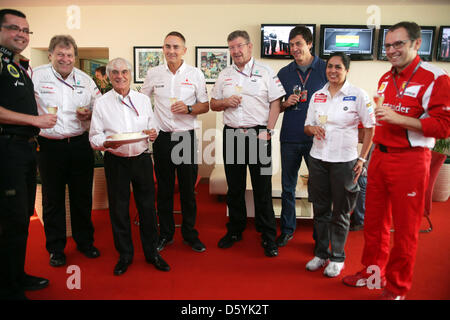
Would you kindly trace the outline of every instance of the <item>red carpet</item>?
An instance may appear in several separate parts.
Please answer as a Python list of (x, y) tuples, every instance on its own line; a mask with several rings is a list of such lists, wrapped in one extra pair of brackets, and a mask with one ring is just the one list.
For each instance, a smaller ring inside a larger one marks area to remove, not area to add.
[[(173, 269), (167, 273), (161, 272), (145, 262), (140, 244), (138, 227), (133, 224), (132, 228), (135, 247), (135, 255), (133, 263), (125, 274), (118, 277), (113, 275), (113, 269), (118, 258), (113, 242), (108, 211), (95, 211), (92, 216), (95, 229), (95, 244), (101, 252), (101, 258), (90, 260), (77, 251), (73, 239), (69, 237), (66, 249), (67, 267), (55, 268), (49, 266), (43, 228), (38, 219), (31, 222), (26, 263), (26, 272), (51, 279), (49, 287), (43, 290), (26, 293), (30, 299), (47, 300), (209, 300), (357, 300), (376, 299), (382, 292), (365, 288), (351, 288), (341, 284), (341, 277), (330, 279), (323, 276), (321, 272), (307, 272), (304, 265), (312, 258), (313, 249), (312, 230), (312, 220), (298, 220), (298, 227), (293, 240), (285, 247), (280, 249), (278, 258), (268, 258), (264, 256), (259, 237), (254, 228), (253, 219), (249, 219), (247, 230), (243, 233), (243, 240), (230, 249), (218, 249), (217, 242), (226, 232), (226, 205), (208, 194), (208, 185), (201, 183), (198, 187), (198, 210), (197, 229), (208, 250), (203, 253), (196, 253), (183, 243), (179, 228), (176, 229), (175, 242), (160, 253)], [(420, 235), (413, 287), (406, 298), (424, 300), (450, 300), (450, 241), (449, 224), (450, 201), (443, 203), (434, 202), (431, 217), (434, 228), (431, 233)], [(363, 231), (349, 233), (346, 249), (347, 260), (344, 275), (359, 271), (363, 242)], [(78, 265), (81, 271), (81, 289), (69, 290), (66, 283), (71, 274), (66, 273), (68, 265)], [(423, 227), (427, 226), (424, 218)]]

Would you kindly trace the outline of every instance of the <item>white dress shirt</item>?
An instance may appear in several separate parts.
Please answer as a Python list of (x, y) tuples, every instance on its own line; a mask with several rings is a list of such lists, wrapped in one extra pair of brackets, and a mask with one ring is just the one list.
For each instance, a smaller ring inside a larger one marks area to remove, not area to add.
[(365, 91), (352, 85), (347, 80), (341, 89), (332, 98), (329, 92), (329, 82), (323, 88), (315, 92), (311, 98), (305, 123), (305, 126), (316, 126), (321, 125), (319, 118), (326, 115), (326, 123), (322, 125), (325, 129), (325, 140), (319, 140), (314, 136), (313, 144), (310, 154), (314, 158), (329, 162), (347, 162), (358, 158), (358, 153), (357, 149), (358, 141), (358, 125), (360, 121), (365, 128), (372, 128), (375, 124), (375, 119), (374, 110), (370, 99)]
[(95, 100), (102, 95), (93, 80), (84, 72), (76, 68), (73, 69), (69, 76), (65, 79), (55, 70), (51, 64), (47, 64), (38, 67), (34, 70), (32, 78), (34, 85), (35, 95), (38, 106), (38, 112), (40, 115), (48, 113), (48, 107), (54, 106), (58, 107), (56, 124), (53, 128), (47, 129), (41, 129), (40, 135), (50, 139), (61, 139), (71, 137), (78, 136), (89, 130), (90, 121), (80, 121), (76, 116), (76, 111), (78, 107), (85, 107), (92, 110)]
[[(224, 124), (234, 128), (249, 127), (253, 127), (259, 125), (267, 125), (270, 107), (270, 103), (285, 95), (285, 91), (279, 79), (270, 67), (252, 58), (245, 66), (242, 72), (233, 64), (221, 71), (215, 84), (212, 93), (212, 98), (219, 100), (230, 97), (234, 95), (242, 96), (242, 101), (239, 107), (233, 108), (228, 108), (224, 110), (223, 118)], [(236, 89), (241, 87), (240, 91)]]
[(107, 137), (111, 135), (121, 133), (140, 132), (153, 128), (159, 131), (152, 109), (151, 103), (149, 97), (133, 90), (130, 90), (129, 94), (124, 97), (112, 89), (96, 101), (93, 112), (89, 136), (91, 145), (95, 150), (108, 151), (118, 156), (125, 157), (130, 157), (139, 155), (149, 149), (149, 144), (147, 140), (143, 140), (136, 142), (122, 145), (116, 149), (106, 148), (103, 145)]
[(159, 124), (161, 130), (165, 132), (179, 132), (191, 130), (198, 128), (196, 117), (198, 116), (190, 114), (173, 114), (170, 107), (173, 103), (170, 98), (175, 98), (182, 101), (187, 105), (191, 106), (199, 102), (202, 103), (209, 101), (204, 76), (200, 69), (191, 66), (183, 62), (175, 74), (170, 71), (167, 64), (165, 64), (149, 69), (142, 88), (140, 92), (148, 96), (154, 95), (155, 113), (155, 117)]

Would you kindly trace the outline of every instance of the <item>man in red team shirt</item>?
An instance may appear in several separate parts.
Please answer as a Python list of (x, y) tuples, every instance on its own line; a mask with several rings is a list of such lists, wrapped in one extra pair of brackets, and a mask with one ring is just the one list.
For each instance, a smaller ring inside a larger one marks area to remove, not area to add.
[[(411, 286), (420, 225), (424, 210), (425, 191), (428, 184), (431, 154), (429, 149), (434, 146), (435, 138), (445, 138), (450, 136), (450, 79), (446, 72), (421, 60), (417, 53), (421, 43), (421, 28), (414, 22), (400, 22), (389, 29), (385, 41), (386, 55), (392, 66), (391, 70), (382, 76), (378, 85), (378, 95), (384, 96), (384, 103), (375, 110), (378, 123), (373, 140), (376, 145), (368, 170), (368, 178), (364, 232), (365, 244), (361, 262), (366, 268), (354, 275), (344, 277), (343, 281), (346, 285), (361, 287), (369, 284), (373, 266), (379, 266), (381, 279), (380, 284), (385, 288), (380, 298), (390, 300), (404, 299)], [(394, 247), (390, 250), (391, 216), (394, 224)]]

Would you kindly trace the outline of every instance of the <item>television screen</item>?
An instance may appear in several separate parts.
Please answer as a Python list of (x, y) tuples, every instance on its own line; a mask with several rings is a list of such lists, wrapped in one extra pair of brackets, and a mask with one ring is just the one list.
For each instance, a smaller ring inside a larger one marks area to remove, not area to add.
[[(431, 61), (433, 52), (435, 28), (434, 26), (420, 26), (421, 30), (422, 42), (421, 46), (418, 51), (419, 56), (425, 61)], [(387, 61), (386, 52), (384, 47), (385, 37), (387, 32), (390, 26), (380, 26), (378, 42), (378, 60), (382, 60)]]
[(450, 62), (450, 26), (441, 26), (440, 29), (438, 39), (438, 44), (436, 58), (439, 61)]
[(314, 54), (315, 34), (315, 24), (261, 24), (261, 58), (289, 59), (293, 58), (289, 50), (289, 33), (295, 26), (300, 25), (304, 25), (310, 29), (313, 37), (313, 45), (311, 49), (312, 54)]
[(373, 60), (374, 30), (366, 26), (352, 25), (321, 25), (320, 38), (320, 44), (319, 49), (320, 53), (320, 57), (326, 59), (332, 52), (342, 52), (349, 55), (352, 60)]

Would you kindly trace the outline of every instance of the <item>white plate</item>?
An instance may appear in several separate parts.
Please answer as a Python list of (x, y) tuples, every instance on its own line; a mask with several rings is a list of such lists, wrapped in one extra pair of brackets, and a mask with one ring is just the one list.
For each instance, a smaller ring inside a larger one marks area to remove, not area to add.
[(147, 139), (149, 136), (143, 133), (142, 132), (140, 137), (132, 138), (132, 139), (124, 137), (124, 138), (117, 139), (113, 139), (109, 138), (112, 136), (107, 137), (107, 141), (114, 142), (131, 143), (138, 142)]

